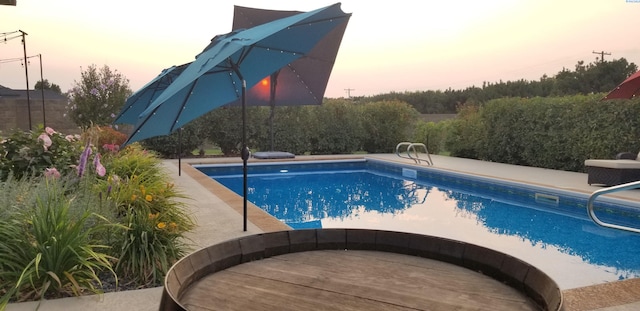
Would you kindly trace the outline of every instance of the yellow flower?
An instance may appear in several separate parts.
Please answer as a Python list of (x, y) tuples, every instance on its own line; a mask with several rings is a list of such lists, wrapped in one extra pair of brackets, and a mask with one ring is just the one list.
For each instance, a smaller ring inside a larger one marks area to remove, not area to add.
[(158, 218), (159, 214), (159, 212), (158, 212), (154, 214), (150, 213), (149, 215), (149, 219), (152, 220)]
[(153, 199), (152, 195), (146, 195), (145, 198), (146, 201), (151, 202)]
[(169, 222), (169, 230), (174, 231), (177, 229), (177, 224), (175, 222), (171, 222), (170, 224)]
[(135, 201), (137, 197), (137, 195), (136, 194), (132, 194), (131, 197), (131, 201)]
[(166, 223), (164, 222), (159, 222), (157, 225), (158, 228), (160, 229), (164, 229), (166, 227)]
[(145, 196), (145, 190), (146, 192), (144, 185), (140, 185), (140, 190), (143, 196), (144, 194)]

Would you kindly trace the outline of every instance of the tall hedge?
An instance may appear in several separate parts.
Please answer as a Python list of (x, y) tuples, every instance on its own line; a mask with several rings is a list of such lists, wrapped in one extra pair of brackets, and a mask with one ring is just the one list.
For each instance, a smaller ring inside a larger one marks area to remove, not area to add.
[(351, 153), (362, 149), (364, 133), (362, 112), (360, 106), (348, 101), (340, 100), (336, 101), (329, 101), (323, 105), (309, 109), (310, 114), (309, 123), (303, 125), (308, 128), (309, 150), (310, 154), (340, 154)]
[(640, 100), (618, 100), (602, 101), (603, 93), (586, 96), (580, 95), (576, 96), (536, 98), (508, 98), (492, 100), (472, 113), (460, 114), (457, 119), (450, 121), (452, 130), (448, 135), (447, 146), (452, 156), (470, 157), (490, 161), (571, 171), (584, 171), (584, 160), (592, 158), (612, 159), (619, 152), (628, 151), (636, 153), (640, 150)]
[(419, 114), (414, 108), (403, 102), (397, 101), (383, 101), (367, 104), (362, 107), (362, 115), (364, 136), (363, 143), (363, 150), (372, 153), (389, 153), (393, 151), (397, 143), (409, 140), (414, 135), (413, 130)]

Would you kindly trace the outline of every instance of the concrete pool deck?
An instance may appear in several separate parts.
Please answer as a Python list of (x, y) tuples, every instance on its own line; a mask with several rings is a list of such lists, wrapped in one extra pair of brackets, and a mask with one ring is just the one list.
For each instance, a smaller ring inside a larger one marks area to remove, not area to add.
[[(238, 212), (242, 206), (242, 199), (211, 180), (190, 166), (190, 164), (231, 163), (241, 163), (240, 158), (196, 158), (182, 160), (179, 177), (178, 160), (167, 160), (163, 163), (171, 177), (188, 198), (186, 202), (198, 226), (189, 236), (195, 249), (218, 243), (230, 239), (270, 231), (286, 229), (287, 227), (265, 214), (253, 208), (249, 210), (249, 221), (247, 231), (243, 231), (242, 214)], [(602, 187), (587, 185), (587, 174), (518, 166), (434, 155), (432, 158), (436, 169), (525, 183), (543, 187), (549, 187), (588, 194)], [(564, 291), (565, 299), (565, 310), (586, 310), (615, 311), (636, 310), (640, 309), (640, 279), (626, 280)], [(39, 310), (61, 311), (90, 310), (94, 311), (125, 310), (158, 310), (162, 287), (113, 293), (96, 296), (75, 297), (45, 301), (41, 304)], [(354, 158), (368, 158), (405, 163), (413, 163), (413, 161), (400, 158), (394, 154), (374, 155), (304, 156), (298, 156), (294, 160), (314, 160)], [(6, 310), (18, 311), (35, 310), (38, 302), (10, 304)], [(614, 194), (618, 198), (640, 202), (640, 190), (632, 190)], [(250, 162), (264, 162), (268, 160), (251, 159)]]

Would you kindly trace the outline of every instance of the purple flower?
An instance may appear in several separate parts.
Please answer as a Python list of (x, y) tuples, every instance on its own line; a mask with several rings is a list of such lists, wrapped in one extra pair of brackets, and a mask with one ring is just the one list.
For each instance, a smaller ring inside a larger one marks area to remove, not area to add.
[(98, 90), (96, 88), (92, 88), (90, 91), (90, 94), (97, 96), (98, 94)]
[(79, 165), (77, 167), (78, 172), (78, 176), (81, 177), (83, 176), (86, 168), (87, 162), (89, 157), (92, 152), (92, 151), (90, 146), (88, 142), (86, 146), (82, 153), (79, 161)]

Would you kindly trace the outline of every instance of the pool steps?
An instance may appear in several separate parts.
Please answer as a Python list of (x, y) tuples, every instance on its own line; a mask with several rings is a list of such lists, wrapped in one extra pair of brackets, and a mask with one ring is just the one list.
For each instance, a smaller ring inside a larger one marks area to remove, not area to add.
[(627, 226), (614, 224), (602, 221), (596, 214), (594, 208), (594, 203), (597, 198), (601, 195), (622, 191), (640, 188), (640, 181), (635, 181), (628, 183), (614, 186), (594, 191), (589, 197), (587, 204), (588, 214), (592, 221), (601, 226), (610, 228), (632, 232), (636, 233), (640, 233), (640, 228), (636, 228)]
[[(400, 142), (396, 147), (395, 151), (397, 156), (399, 157), (413, 160), (417, 164), (422, 164), (423, 162), (430, 166), (433, 165), (433, 162), (425, 144), (421, 143), (404, 142)], [(418, 150), (422, 151), (426, 155), (428, 159), (424, 159), (420, 158)], [(402, 147), (406, 147), (405, 154), (400, 152)]]

